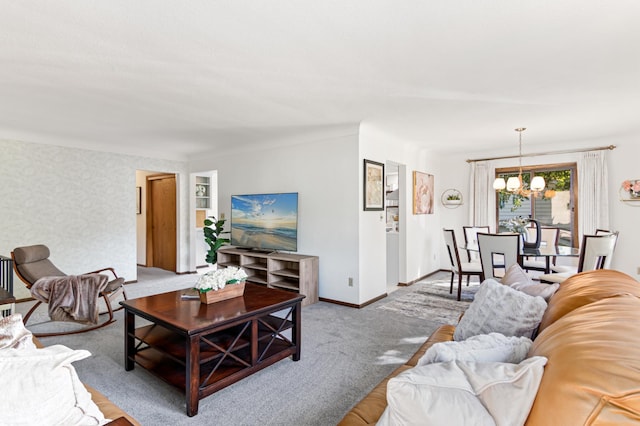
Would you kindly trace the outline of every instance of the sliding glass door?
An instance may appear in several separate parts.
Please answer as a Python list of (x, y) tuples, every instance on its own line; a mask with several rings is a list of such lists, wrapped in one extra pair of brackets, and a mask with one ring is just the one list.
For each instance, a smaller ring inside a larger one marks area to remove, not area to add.
[[(568, 164), (545, 165), (523, 168), (522, 173), (523, 190), (514, 192), (504, 190), (497, 193), (497, 215), (498, 221), (497, 228), (499, 232), (508, 231), (504, 225), (510, 219), (519, 217), (536, 219), (543, 226), (553, 226), (561, 229), (559, 245), (577, 247), (578, 242), (576, 237), (577, 233), (577, 184), (576, 163)], [(542, 176), (545, 181), (545, 188), (538, 192), (528, 190), (530, 183), (534, 176)], [(496, 169), (496, 177), (502, 177), (506, 180), (510, 177), (518, 177), (519, 172), (517, 168)]]

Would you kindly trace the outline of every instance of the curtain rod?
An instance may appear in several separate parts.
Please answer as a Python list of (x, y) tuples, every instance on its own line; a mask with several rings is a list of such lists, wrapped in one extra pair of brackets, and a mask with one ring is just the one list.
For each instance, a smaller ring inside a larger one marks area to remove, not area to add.
[(571, 150), (553, 151), (549, 152), (535, 153), (516, 155), (503, 156), (478, 159), (467, 159), (466, 162), (470, 163), (475, 162), (492, 160), (505, 159), (524, 157), (551, 155), (572, 153), (605, 150), (612, 150), (617, 147), (614, 145), (610, 145), (608, 146)]

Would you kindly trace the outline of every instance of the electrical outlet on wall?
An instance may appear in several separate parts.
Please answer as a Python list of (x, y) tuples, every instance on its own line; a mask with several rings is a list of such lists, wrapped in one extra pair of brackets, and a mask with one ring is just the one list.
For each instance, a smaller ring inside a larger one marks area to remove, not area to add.
[(640, 266), (638, 267), (637, 268), (637, 275), (640, 275)]
[(220, 219), (223, 220), (225, 219), (225, 214), (226, 213), (222, 212), (220, 214)]
[(353, 287), (353, 279), (354, 278), (350, 277), (348, 279), (348, 286)]

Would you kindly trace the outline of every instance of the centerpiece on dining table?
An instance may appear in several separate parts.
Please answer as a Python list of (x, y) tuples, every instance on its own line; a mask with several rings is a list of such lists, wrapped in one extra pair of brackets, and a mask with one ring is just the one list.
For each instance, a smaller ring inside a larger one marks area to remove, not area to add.
[[(525, 218), (518, 216), (500, 222), (500, 225), (510, 232), (520, 234), (521, 236), (524, 248), (531, 248), (536, 249), (540, 247), (541, 241), (541, 225), (537, 220), (529, 218)], [(529, 228), (532, 232), (528, 232)]]
[(211, 271), (204, 274), (199, 278), (194, 288), (198, 291), (200, 299), (202, 303), (209, 304), (236, 297), (243, 296), (247, 274), (242, 268), (232, 267), (228, 267)]

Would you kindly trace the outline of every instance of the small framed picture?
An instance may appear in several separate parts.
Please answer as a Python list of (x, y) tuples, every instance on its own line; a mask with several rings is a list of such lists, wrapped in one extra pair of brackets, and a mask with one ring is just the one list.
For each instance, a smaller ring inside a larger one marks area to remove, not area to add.
[(382, 211), (384, 208), (384, 164), (365, 159), (364, 160), (364, 211)]
[(136, 188), (136, 214), (141, 214), (141, 187), (139, 186), (137, 187)]
[(413, 174), (413, 214), (433, 214), (434, 194), (434, 176), (430, 174), (414, 171)]

